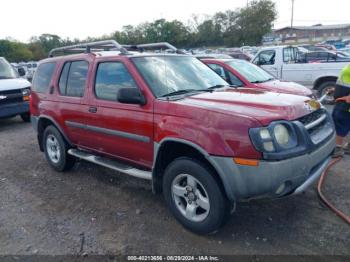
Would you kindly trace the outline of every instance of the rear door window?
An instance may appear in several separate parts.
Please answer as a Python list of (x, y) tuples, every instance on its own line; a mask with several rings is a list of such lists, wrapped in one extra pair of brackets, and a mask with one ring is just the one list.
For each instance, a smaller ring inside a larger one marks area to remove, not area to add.
[(64, 65), (59, 81), (59, 86), (60, 94), (65, 96), (78, 97), (83, 97), (86, 85), (89, 64), (85, 61), (71, 61), (73, 62), (68, 62)]
[(298, 50), (296, 48), (292, 47), (287, 47), (289, 48), (284, 48), (283, 51), (283, 61), (286, 63), (295, 63), (297, 60), (297, 54)]
[(38, 93), (45, 93), (48, 91), (51, 80), (55, 69), (56, 63), (44, 63), (39, 66), (35, 74), (33, 81), (33, 91), (37, 92)]

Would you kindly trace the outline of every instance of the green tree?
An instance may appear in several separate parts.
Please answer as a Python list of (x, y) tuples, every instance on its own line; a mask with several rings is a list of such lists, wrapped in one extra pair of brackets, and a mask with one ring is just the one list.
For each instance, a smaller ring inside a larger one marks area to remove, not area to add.
[(5, 57), (8, 61), (13, 62), (28, 61), (33, 59), (33, 55), (32, 53), (25, 44), (19, 42), (15, 42), (7, 40), (0, 40), (0, 57)]
[(238, 37), (240, 44), (249, 45), (255, 45), (260, 44), (263, 36), (271, 31), (273, 26), (273, 22), (276, 20), (277, 14), (275, 3), (270, 0), (255, 0), (251, 2), (249, 6), (241, 9), (235, 23), (231, 29), (229, 29), (232, 33), (236, 33)]

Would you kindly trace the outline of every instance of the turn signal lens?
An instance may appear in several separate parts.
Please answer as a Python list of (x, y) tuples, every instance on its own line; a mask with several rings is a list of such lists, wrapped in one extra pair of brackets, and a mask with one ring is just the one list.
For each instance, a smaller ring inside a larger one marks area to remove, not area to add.
[(29, 101), (30, 99), (30, 97), (28, 96), (23, 96), (23, 101)]
[(259, 161), (254, 159), (250, 159), (238, 158), (233, 158), (233, 160), (236, 164), (250, 166), (257, 166), (259, 165)]

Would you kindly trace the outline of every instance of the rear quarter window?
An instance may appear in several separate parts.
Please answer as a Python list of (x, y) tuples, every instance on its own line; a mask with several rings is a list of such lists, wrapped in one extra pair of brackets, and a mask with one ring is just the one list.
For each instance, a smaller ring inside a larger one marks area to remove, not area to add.
[(32, 88), (34, 92), (41, 93), (45, 93), (48, 91), (51, 80), (53, 76), (56, 65), (57, 64), (53, 62), (51, 63), (47, 63), (41, 64), (38, 68), (36, 72), (33, 80), (33, 84)]

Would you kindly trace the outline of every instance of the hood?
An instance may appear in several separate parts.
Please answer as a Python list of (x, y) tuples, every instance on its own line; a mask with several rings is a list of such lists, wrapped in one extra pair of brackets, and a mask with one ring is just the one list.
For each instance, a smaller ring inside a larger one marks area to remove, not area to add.
[(16, 79), (0, 79), (0, 91), (4, 91), (11, 90), (20, 89), (28, 87), (32, 86), (31, 85), (31, 83), (25, 79), (18, 78)]
[(276, 79), (274, 80), (262, 83), (255, 84), (256, 86), (265, 90), (274, 92), (291, 94), (298, 95), (306, 96), (310, 96), (312, 95), (312, 91), (308, 88), (304, 86), (294, 82), (282, 81)]
[(280, 93), (268, 92), (256, 89), (238, 88), (239, 89), (228, 88), (223, 90), (218, 90), (211, 93), (202, 93), (179, 100), (176, 102), (189, 106), (193, 106), (208, 110), (238, 116), (255, 118), (263, 125), (268, 125), (271, 121), (278, 120), (294, 120), (312, 112), (317, 109), (309, 105), (310, 98), (306, 97)]

